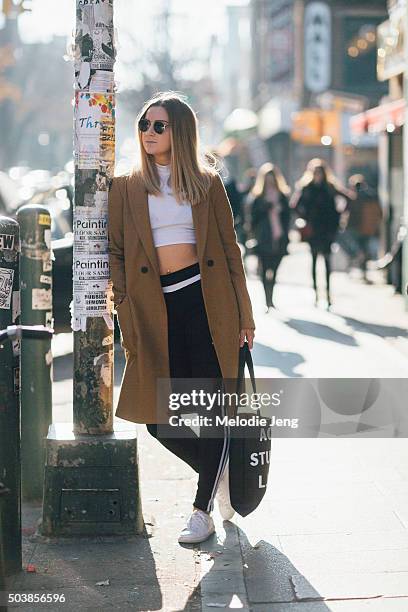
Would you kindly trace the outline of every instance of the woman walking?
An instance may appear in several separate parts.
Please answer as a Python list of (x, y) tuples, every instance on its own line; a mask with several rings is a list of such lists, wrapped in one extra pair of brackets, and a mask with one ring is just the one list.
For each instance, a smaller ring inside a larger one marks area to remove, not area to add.
[[(228, 484), (228, 432), (225, 426), (212, 426), (207, 434), (192, 438), (192, 429), (184, 426), (172, 427), (169, 423), (159, 426), (156, 412), (158, 397), (156, 386), (159, 378), (207, 378), (218, 381), (222, 378), (237, 378), (239, 350), (246, 340), (252, 350), (255, 326), (241, 256), (234, 229), (231, 207), (221, 179), (214, 166), (200, 155), (196, 115), (183, 96), (174, 92), (161, 92), (145, 103), (137, 119), (141, 163), (130, 175), (113, 179), (109, 197), (109, 250), (114, 299), (119, 319), (126, 362), (116, 415), (137, 423), (145, 423), (149, 432), (167, 448), (189, 464), (199, 475), (192, 513), (180, 535), (179, 542), (200, 542), (208, 538), (215, 530), (211, 514), (216, 493), (222, 518), (231, 518), (234, 512), (230, 504)], [(163, 429), (170, 434), (162, 437)]]
[(259, 258), (261, 275), (266, 299), (266, 311), (274, 307), (273, 294), (278, 267), (283, 257), (287, 252), (290, 213), (288, 198), (290, 191), (280, 170), (273, 163), (265, 163), (259, 169), (255, 184), (251, 191), (252, 203), (250, 207), (250, 221), (252, 234), (256, 241), (255, 252)]
[(295, 209), (298, 215), (305, 220), (306, 224), (303, 233), (305, 241), (309, 243), (312, 255), (312, 269), (313, 285), (315, 292), (315, 305), (318, 301), (317, 277), (316, 273), (317, 259), (319, 254), (323, 255), (326, 271), (326, 291), (328, 308), (331, 304), (330, 282), (331, 268), (331, 246), (334, 241), (339, 227), (340, 215), (336, 206), (336, 196), (340, 195), (348, 199), (354, 197), (348, 189), (341, 187), (324, 160), (316, 158), (310, 161), (303, 176), (297, 184), (297, 189), (291, 201), (291, 207)]

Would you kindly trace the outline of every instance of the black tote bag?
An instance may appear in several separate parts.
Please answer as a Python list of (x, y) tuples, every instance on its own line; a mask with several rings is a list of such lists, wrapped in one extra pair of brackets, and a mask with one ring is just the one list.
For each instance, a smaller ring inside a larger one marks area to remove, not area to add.
[[(243, 426), (232, 426), (229, 447), (229, 476), (231, 505), (237, 513), (244, 517), (256, 509), (265, 495), (268, 477), (271, 445), (271, 441), (266, 428), (259, 425)], [(237, 388), (237, 393), (245, 392), (244, 382), (245, 376), (245, 364), (247, 364), (251, 379), (253, 390), (256, 394), (256, 386), (251, 352), (246, 341), (240, 349)], [(251, 410), (250, 414), (239, 412), (241, 417), (252, 416), (257, 413), (261, 417), (259, 409), (255, 412)], [(250, 427), (251, 433), (247, 435)], [(268, 424), (271, 419), (266, 419)]]

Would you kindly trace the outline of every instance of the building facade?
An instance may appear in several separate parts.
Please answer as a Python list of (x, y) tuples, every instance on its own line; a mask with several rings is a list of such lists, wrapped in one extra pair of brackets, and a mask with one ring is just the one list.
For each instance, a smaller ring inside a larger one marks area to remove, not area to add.
[(406, 233), (404, 191), (406, 187), (404, 177), (404, 137), (404, 127), (406, 112), (406, 102), (404, 96), (404, 75), (406, 71), (405, 47), (406, 33), (407, 5), (406, 0), (389, 0), (388, 5), (388, 18), (377, 27), (377, 79), (386, 85), (387, 91), (380, 104), (354, 116), (351, 121), (352, 132), (357, 135), (369, 133), (378, 135), (379, 142), (378, 153), (379, 183), (379, 193), (384, 214), (382, 237), (383, 252), (387, 254), (384, 262), (387, 266), (388, 281), (393, 284), (398, 292), (402, 292), (403, 282), (403, 245)]
[(302, 172), (309, 158), (318, 156), (328, 160), (343, 181), (354, 172), (364, 172), (372, 183), (377, 182), (377, 135), (369, 134), (351, 135), (349, 121), (352, 114), (376, 104), (387, 91), (386, 83), (377, 80), (377, 27), (387, 17), (386, 0), (356, 0), (351, 3), (343, 0), (251, 0), (251, 33), (253, 42), (251, 64), (251, 107), (259, 114), (259, 134), (266, 141), (272, 161), (281, 166), (292, 185)]

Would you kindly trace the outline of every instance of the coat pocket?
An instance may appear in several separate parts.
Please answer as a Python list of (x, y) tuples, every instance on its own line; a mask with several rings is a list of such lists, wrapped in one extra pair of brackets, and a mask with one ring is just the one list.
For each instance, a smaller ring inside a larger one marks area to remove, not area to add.
[(116, 306), (116, 310), (121, 334), (121, 344), (122, 348), (127, 349), (131, 353), (136, 353), (136, 346), (135, 335), (133, 327), (131, 308), (128, 296), (125, 296), (123, 300)]

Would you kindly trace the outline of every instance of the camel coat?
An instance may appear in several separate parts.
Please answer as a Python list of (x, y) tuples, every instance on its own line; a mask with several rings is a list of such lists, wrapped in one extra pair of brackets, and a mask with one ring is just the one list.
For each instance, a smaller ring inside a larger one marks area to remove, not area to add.
[[(157, 379), (170, 379), (167, 327), (167, 312), (161, 284), (159, 266), (151, 230), (148, 206), (148, 194), (141, 180), (140, 172), (127, 176), (115, 177), (111, 182), (109, 194), (109, 257), (114, 301), (121, 331), (121, 343), (125, 351), (126, 361), (116, 413), (118, 417), (137, 423), (159, 423), (157, 417)], [(213, 177), (208, 195), (192, 209), (203, 296), (210, 330), (223, 378), (231, 379), (237, 377), (239, 349), (239, 333), (242, 328), (255, 328), (251, 304), (247, 288), (240, 248), (237, 243), (231, 207), (221, 179), (218, 174)]]

